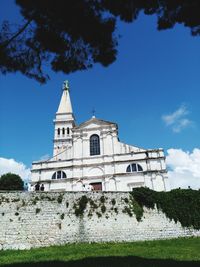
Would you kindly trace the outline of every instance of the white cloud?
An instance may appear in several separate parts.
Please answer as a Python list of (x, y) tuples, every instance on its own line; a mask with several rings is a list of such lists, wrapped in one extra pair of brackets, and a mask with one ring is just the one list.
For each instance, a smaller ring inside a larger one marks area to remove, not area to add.
[(162, 120), (165, 122), (166, 126), (171, 126), (173, 132), (178, 133), (192, 124), (192, 121), (190, 120), (186, 117), (189, 113), (186, 106), (185, 105), (181, 105), (177, 110), (170, 114), (162, 116)]
[(188, 119), (182, 119), (180, 120), (179, 120), (177, 124), (172, 127), (172, 130), (177, 133), (181, 132), (183, 129), (191, 125), (192, 123), (193, 122)]
[(176, 188), (180, 187), (182, 188), (186, 188), (189, 186), (194, 189), (199, 189), (200, 187), (200, 150), (199, 148), (195, 148), (190, 154), (190, 152), (186, 152), (181, 149), (176, 149), (170, 148), (172, 149), (167, 150), (168, 154), (166, 158), (166, 163), (170, 170), (168, 171), (169, 181), (170, 179), (171, 188)]
[(9, 172), (17, 174), (24, 180), (29, 180), (31, 172), (30, 173), (30, 168), (27, 168), (23, 163), (15, 161), (14, 159), (0, 158), (0, 175), (4, 174)]

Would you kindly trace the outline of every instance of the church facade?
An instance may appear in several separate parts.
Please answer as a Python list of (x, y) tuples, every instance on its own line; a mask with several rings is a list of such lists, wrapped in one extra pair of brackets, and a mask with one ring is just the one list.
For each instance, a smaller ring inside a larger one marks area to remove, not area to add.
[(55, 127), (54, 140), (53, 157), (48, 160), (35, 162), (32, 163), (32, 173), (31, 184), (33, 188), (38, 183), (44, 186), (44, 191), (88, 191), (92, 190), (113, 191), (130, 191), (134, 188), (143, 186), (158, 191), (169, 191), (169, 183), (167, 175), (164, 152), (163, 149), (145, 149), (125, 144), (119, 141), (118, 134), (118, 127), (116, 123), (98, 119), (94, 116), (87, 121), (79, 125), (76, 125), (71, 103), (68, 82), (64, 82), (62, 95), (54, 123)]

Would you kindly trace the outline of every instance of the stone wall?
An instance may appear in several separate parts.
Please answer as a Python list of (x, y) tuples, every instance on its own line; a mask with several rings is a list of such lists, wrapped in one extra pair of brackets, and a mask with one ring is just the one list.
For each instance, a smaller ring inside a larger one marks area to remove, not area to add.
[(127, 192), (91, 192), (85, 193), (81, 192), (49, 193), (44, 192), (38, 193), (19, 192), (17, 193), (0, 193), (0, 249), (29, 249), (33, 247), (37, 247), (57, 245), (73, 242), (104, 242), (115, 241), (113, 242), (142, 240), (163, 239), (190, 236), (200, 236), (200, 232), (191, 228), (182, 228), (181, 224), (170, 220), (161, 212), (156, 209), (145, 209), (142, 220), (138, 222), (134, 214), (130, 214), (129, 198), (130, 194)]

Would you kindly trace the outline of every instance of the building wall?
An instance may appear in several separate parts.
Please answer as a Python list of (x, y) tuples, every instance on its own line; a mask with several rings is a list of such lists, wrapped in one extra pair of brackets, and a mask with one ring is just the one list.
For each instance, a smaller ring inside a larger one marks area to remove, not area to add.
[[(32, 182), (33, 184), (38, 181), (45, 184), (45, 189), (56, 190), (56, 185), (58, 185), (58, 182), (64, 184), (63, 190), (72, 190), (72, 185), (65, 185), (68, 183), (75, 184), (80, 178), (84, 184), (86, 183), (94, 182), (94, 179), (98, 179), (99, 182), (103, 182), (104, 179), (111, 178), (117, 179), (118, 185), (116, 188), (117, 191), (130, 191), (138, 182), (138, 186), (146, 186), (157, 191), (168, 191), (169, 189), (168, 179), (165, 172), (165, 168), (162, 167), (161, 163), (164, 159), (153, 160), (149, 160), (149, 162), (153, 161), (153, 167), (150, 163), (149, 167), (147, 165), (145, 160), (141, 159), (135, 160), (134, 158), (138, 159), (137, 155), (132, 156), (133, 155), (129, 154), (125, 155), (119, 155), (114, 158), (110, 157), (103, 158), (100, 156), (89, 158), (80, 159), (65, 161), (49, 162), (45, 163), (37, 164), (38, 170), (32, 172)], [(139, 163), (142, 167), (144, 172), (126, 173), (127, 166), (134, 162)], [(58, 181), (52, 180), (53, 173), (59, 170), (61, 170), (65, 172), (67, 176), (66, 180), (61, 181), (61, 180)], [(56, 184), (49, 189), (48, 183)], [(109, 191), (108, 187), (103, 187), (103, 190)], [(154, 160), (156, 165), (154, 167)], [(132, 182), (133, 186), (130, 186)], [(60, 186), (57, 188), (60, 189)], [(147, 168), (150, 170), (149, 172)]]
[[(156, 191), (169, 191), (170, 187), (168, 183), (168, 178), (163, 174), (156, 174), (158, 175), (153, 174), (133, 173), (122, 174), (116, 175), (106, 175), (105, 177), (103, 170), (95, 167), (91, 169), (87, 176), (83, 176), (83, 170), (79, 167), (79, 178), (69, 178), (54, 180), (48, 178), (53, 176), (54, 171), (50, 173), (51, 172), (46, 172), (47, 179), (40, 181), (40, 184), (43, 183), (46, 191), (50, 190), (54, 191), (62, 189), (64, 191), (73, 191), (73, 190), (77, 191), (77, 183), (80, 182), (82, 183), (82, 191), (84, 189), (83, 185), (87, 185), (91, 183), (98, 183), (96, 182), (102, 183), (102, 191), (130, 191), (136, 187), (147, 187)], [(114, 179), (116, 185), (114, 188), (112, 185)], [(66, 171), (63, 167), (63, 171), (67, 173), (67, 169)], [(78, 174), (78, 168), (77, 171)]]
[[(62, 134), (62, 128), (66, 122), (62, 120), (56, 121), (56, 127), (54, 143), (54, 156), (51, 160), (44, 162), (33, 163), (32, 172), (32, 185), (38, 181), (45, 184), (45, 189), (52, 190), (74, 190), (81, 187), (76, 185), (79, 179), (83, 179), (83, 183), (96, 182), (102, 182), (103, 190), (110, 191), (110, 189), (120, 191), (128, 191), (137, 186), (146, 186), (157, 191), (168, 190), (167, 179), (163, 179), (166, 172), (164, 154), (162, 149), (152, 150), (146, 150), (133, 146), (128, 145), (123, 143), (118, 140), (117, 126), (114, 124), (103, 123), (95, 119), (79, 127), (74, 127), (70, 133), (70, 139), (63, 139)], [(90, 156), (90, 136), (96, 133), (100, 139), (100, 155)], [(141, 165), (145, 174), (137, 173), (127, 174), (126, 172), (127, 166), (132, 163), (137, 163)], [(67, 176), (66, 180), (61, 182), (51, 180), (54, 172), (61, 170), (65, 172)], [(57, 131), (58, 126), (61, 130), (61, 134), (58, 138)], [(115, 179), (115, 187), (113, 184), (113, 180), (106, 179), (108, 178)], [(67, 126), (73, 127), (70, 121)], [(74, 179), (72, 181), (67, 179)]]
[[(200, 236), (200, 232), (191, 228), (183, 228), (179, 222), (170, 221), (164, 214), (156, 209), (146, 209), (140, 222), (137, 221), (134, 214), (131, 218), (125, 211), (125, 207), (129, 207), (126, 200), (130, 198), (130, 194), (125, 192), (115, 192), (103, 193), (91, 192), (86, 194), (88, 203), (85, 210), (82, 215), (76, 215), (75, 212), (79, 206), (80, 199), (85, 193), (81, 192), (53, 193), (30, 193), (0, 193), (0, 215), (1, 219), (0, 234), (0, 249), (28, 249), (34, 247), (39, 247), (64, 244), (74, 242), (107, 242), (111, 241), (115, 242), (174, 238), (188, 236)], [(110, 185), (114, 186), (114, 183)]]

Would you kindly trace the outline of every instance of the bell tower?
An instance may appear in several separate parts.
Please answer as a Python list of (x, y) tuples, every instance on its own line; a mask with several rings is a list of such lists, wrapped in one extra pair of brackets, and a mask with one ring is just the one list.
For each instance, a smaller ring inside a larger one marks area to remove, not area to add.
[(72, 129), (75, 125), (75, 119), (73, 113), (70, 97), (70, 92), (69, 85), (68, 81), (64, 81), (63, 86), (63, 90), (60, 102), (58, 109), (56, 113), (56, 117), (54, 120), (55, 127), (54, 138), (54, 147), (53, 154), (54, 158), (56, 155), (56, 160), (62, 159), (66, 159), (67, 155), (68, 154), (64, 152), (71, 149), (72, 143)]

